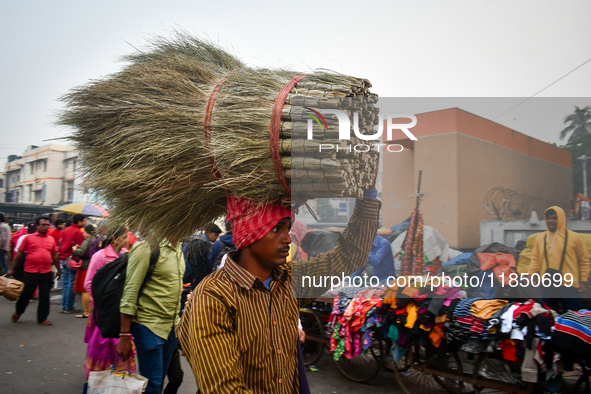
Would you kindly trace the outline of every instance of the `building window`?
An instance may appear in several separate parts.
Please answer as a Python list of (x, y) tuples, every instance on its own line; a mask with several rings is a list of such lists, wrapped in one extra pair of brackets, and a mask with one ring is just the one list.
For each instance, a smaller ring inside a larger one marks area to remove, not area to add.
[(39, 160), (35, 162), (35, 170), (38, 172), (42, 172), (40, 171), (46, 172), (46, 160)]
[(43, 192), (42, 190), (38, 190), (34, 192), (35, 202), (43, 202)]
[(74, 181), (66, 181), (64, 185), (64, 191), (65, 201), (68, 202), (72, 202), (74, 198)]
[(34, 167), (35, 163), (30, 163), (30, 174), (33, 175), (34, 173)]
[(3, 183), (3, 179), (0, 179), (0, 188), (3, 188), (4, 187)]

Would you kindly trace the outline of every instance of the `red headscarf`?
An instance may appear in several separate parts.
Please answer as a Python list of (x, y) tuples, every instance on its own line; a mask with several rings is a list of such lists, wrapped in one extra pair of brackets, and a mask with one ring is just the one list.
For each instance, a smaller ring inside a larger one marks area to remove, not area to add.
[(254, 200), (246, 198), (237, 198), (232, 196), (227, 198), (227, 210), (228, 208), (227, 220), (231, 221), (232, 227), (232, 236), (233, 242), (237, 249), (242, 249), (252, 244), (263, 237), (282, 219), (288, 217), (293, 219), (290, 207), (284, 207), (279, 203), (260, 205)]

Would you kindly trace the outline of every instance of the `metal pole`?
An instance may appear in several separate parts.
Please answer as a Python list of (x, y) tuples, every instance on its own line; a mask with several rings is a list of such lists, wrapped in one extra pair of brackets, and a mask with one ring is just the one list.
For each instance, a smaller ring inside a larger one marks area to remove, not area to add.
[[(584, 196), (586, 197), (588, 196), (587, 189), (587, 179), (586, 162), (590, 157), (586, 155), (581, 155), (583, 156), (578, 157), (578, 159), (583, 161), (583, 186), (584, 190), (583, 191)], [(581, 217), (584, 221), (587, 217), (588, 212), (582, 213), (583, 212), (581, 206), (583, 202), (579, 202), (579, 209), (581, 213)], [(587, 205), (586, 202), (585, 205)]]
[(422, 170), (420, 170), (419, 173), (418, 183), (417, 194), (416, 209), (418, 214), (418, 211), (420, 203), (420, 194), (421, 186)]
[(584, 193), (585, 197), (588, 197), (587, 188), (587, 180), (586, 161), (591, 157), (584, 155), (578, 158), (583, 161), (583, 177), (584, 189)]

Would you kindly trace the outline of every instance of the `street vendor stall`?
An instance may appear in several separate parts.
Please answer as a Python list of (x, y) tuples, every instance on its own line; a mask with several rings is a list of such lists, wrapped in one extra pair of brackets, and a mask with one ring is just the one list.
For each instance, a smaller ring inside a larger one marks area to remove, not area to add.
[[(375, 288), (344, 288), (335, 290), (337, 296), (330, 302), (323, 298), (301, 313), (308, 342), (329, 346), (338, 368), (348, 379), (359, 382), (369, 381), (383, 368), (393, 371), (398, 383), (405, 392), (436, 392), (481, 393), (504, 392), (515, 393), (558, 392), (588, 393), (591, 388), (591, 310), (569, 311), (561, 316), (535, 300), (515, 302), (499, 299), (467, 298), (465, 291), (458, 288), (439, 286), (432, 288), (428, 281), (423, 287)], [(330, 304), (332, 312), (327, 318), (326, 309)]]
[(554, 392), (589, 393), (591, 388), (591, 310), (568, 311), (561, 315), (537, 299), (515, 297), (519, 292), (508, 292), (513, 298), (498, 297), (500, 291), (522, 287), (509, 277), (515, 274), (517, 252), (500, 244), (484, 245), (471, 254), (440, 268), (434, 276), (426, 265), (422, 240), (423, 224), (419, 210), (420, 192), (417, 192), (417, 208), (413, 211), (404, 241), (401, 269), (397, 278), (391, 278), (386, 286), (361, 288), (357, 287), (340, 288), (324, 296), (335, 297), (329, 302), (321, 298), (310, 308), (301, 312), (303, 320), (316, 321), (315, 331), (310, 333), (313, 341), (318, 340), (327, 344), (339, 369), (347, 379), (359, 382), (369, 381), (383, 368), (393, 371), (399, 385), (405, 393), (488, 393), (497, 392), (520, 393)]

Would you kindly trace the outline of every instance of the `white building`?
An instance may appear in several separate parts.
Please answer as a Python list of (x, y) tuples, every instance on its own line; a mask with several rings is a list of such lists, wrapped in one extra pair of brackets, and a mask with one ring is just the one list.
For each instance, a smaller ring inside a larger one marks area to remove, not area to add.
[(6, 181), (4, 172), (0, 171), (0, 197), (3, 201), (6, 194), (6, 185), (5, 183)]
[(77, 152), (70, 147), (57, 144), (50, 144), (41, 146), (28, 146), (21, 156), (9, 156), (5, 169), (6, 202), (27, 203), (46, 205), (60, 205), (74, 201), (75, 191), (75, 180), (77, 172)]

